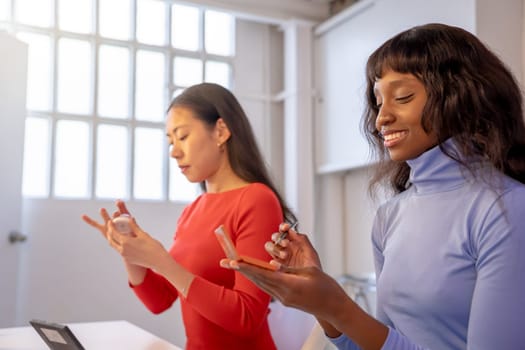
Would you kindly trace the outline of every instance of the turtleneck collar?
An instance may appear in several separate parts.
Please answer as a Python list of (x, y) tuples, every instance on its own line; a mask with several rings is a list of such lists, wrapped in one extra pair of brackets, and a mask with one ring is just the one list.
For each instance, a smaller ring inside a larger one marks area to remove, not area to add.
[[(422, 194), (448, 191), (460, 187), (466, 182), (466, 178), (469, 177), (469, 172), (459, 163), (445, 154), (438, 145), (425, 152), (418, 157), (407, 161), (410, 168), (410, 172), (409, 181), (417, 193)], [(454, 155), (460, 155), (452, 139), (447, 139), (442, 145), (448, 152)]]

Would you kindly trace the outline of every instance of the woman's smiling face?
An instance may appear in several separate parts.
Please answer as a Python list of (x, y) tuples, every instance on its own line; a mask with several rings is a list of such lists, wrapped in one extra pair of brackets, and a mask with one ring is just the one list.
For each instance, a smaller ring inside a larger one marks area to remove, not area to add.
[(415, 158), (437, 144), (437, 137), (433, 132), (427, 133), (423, 128), (421, 123), (423, 110), (427, 100), (426, 90), (422, 82), (413, 75), (400, 73), (388, 69), (374, 84), (374, 92), (379, 112), (376, 121), (376, 128), (384, 138), (384, 145), (393, 161), (404, 161)]

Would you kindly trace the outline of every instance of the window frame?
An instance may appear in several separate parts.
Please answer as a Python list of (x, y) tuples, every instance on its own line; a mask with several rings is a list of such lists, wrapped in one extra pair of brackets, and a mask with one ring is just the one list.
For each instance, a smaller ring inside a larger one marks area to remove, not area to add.
[[(49, 27), (40, 27), (16, 22), (15, 17), (16, 0), (8, 0), (8, 18), (4, 21), (0, 20), (0, 25), (12, 34), (25, 33), (44, 34), (50, 38), (51, 46), (51, 94), (50, 109), (45, 111), (27, 109), (26, 118), (43, 118), (48, 121), (49, 135), (47, 177), (47, 195), (38, 195), (24, 194), (25, 197), (64, 199), (84, 199), (105, 200), (110, 198), (96, 196), (97, 178), (97, 148), (98, 126), (105, 124), (124, 126), (128, 129), (129, 144), (127, 172), (129, 176), (127, 180), (127, 200), (187, 202), (193, 199), (170, 199), (170, 161), (168, 145), (163, 149), (162, 190), (161, 198), (155, 199), (135, 198), (134, 189), (135, 129), (140, 127), (160, 129), (164, 132), (164, 121), (157, 122), (135, 119), (136, 66), (138, 50), (160, 52), (164, 58), (164, 104), (166, 108), (175, 92), (186, 87), (174, 85), (174, 61), (176, 57), (185, 57), (199, 60), (202, 68), (202, 75), (199, 81), (205, 81), (207, 61), (226, 63), (230, 67), (229, 88), (234, 86), (234, 52), (230, 57), (207, 53), (205, 49), (205, 19), (206, 11), (221, 12), (213, 9), (208, 9), (204, 6), (163, 0), (165, 17), (164, 36), (165, 40), (163, 45), (156, 45), (139, 42), (137, 38), (137, 9), (139, 0), (130, 0), (130, 39), (124, 40), (104, 37), (99, 34), (99, 4), (101, 0), (93, 0), (91, 5), (93, 9), (92, 28), (91, 33), (77, 33), (61, 30), (59, 26), (59, 2), (65, 0), (53, 0), (54, 14)], [(87, 121), (89, 127), (89, 153), (87, 197), (62, 197), (55, 194), (56, 138), (57, 124), (61, 120)], [(57, 105), (58, 65), (58, 43), (62, 38), (75, 39), (87, 42), (91, 46), (90, 99), (90, 114), (72, 114), (60, 112)], [(101, 116), (98, 112), (98, 76), (100, 64), (100, 48), (103, 45), (122, 47), (129, 50), (129, 63), (128, 116), (124, 119)], [(199, 20), (199, 43), (197, 51), (182, 50), (172, 46), (171, 27), (173, 4), (198, 8)], [(232, 20), (231, 39), (234, 51), (235, 43), (235, 16), (231, 14)]]

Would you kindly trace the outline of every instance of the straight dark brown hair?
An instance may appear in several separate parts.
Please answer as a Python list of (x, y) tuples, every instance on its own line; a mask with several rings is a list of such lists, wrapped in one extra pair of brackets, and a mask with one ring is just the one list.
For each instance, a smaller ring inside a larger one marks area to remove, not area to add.
[[(231, 135), (225, 144), (232, 170), (241, 178), (250, 183), (258, 182), (266, 185), (274, 192), (280, 203), (284, 219), (291, 223), (296, 222), (296, 217), (286, 204), (270, 177), (267, 168), (257, 144), (252, 128), (244, 111), (235, 96), (227, 89), (217, 84), (209, 83), (202, 83), (187, 88), (181, 94), (174, 98), (168, 108), (168, 112), (172, 107), (181, 106), (191, 109), (197, 118), (204, 122), (210, 129), (214, 128), (218, 119), (222, 118), (230, 131)], [(206, 191), (205, 183), (201, 182), (201, 190)]]

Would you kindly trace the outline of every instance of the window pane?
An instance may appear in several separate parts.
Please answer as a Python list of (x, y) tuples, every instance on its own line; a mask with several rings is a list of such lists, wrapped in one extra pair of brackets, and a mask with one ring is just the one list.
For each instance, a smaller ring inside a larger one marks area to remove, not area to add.
[(57, 197), (80, 197), (84, 198), (88, 196), (89, 160), (89, 127), (87, 123), (83, 122), (68, 120), (61, 120), (57, 122), (56, 136), (55, 163), (54, 192)]
[(6, 20), (9, 19), (9, 1), (7, 0), (0, 0), (0, 21)]
[(129, 117), (129, 65), (130, 58), (129, 49), (121, 47), (106, 45), (101, 45), (99, 52), (98, 90), (98, 113), (103, 116), (123, 119)]
[(181, 49), (194, 51), (198, 50), (200, 46), (199, 43), (199, 8), (180, 5), (172, 5), (172, 14), (171, 35), (173, 47)]
[(176, 57), (174, 60), (174, 84), (180, 87), (186, 87), (202, 82), (202, 64), (201, 60), (197, 59), (181, 57)]
[(59, 29), (80, 33), (92, 33), (93, 12), (92, 5), (92, 0), (58, 0), (59, 12), (58, 14), (59, 18)]
[(158, 129), (144, 128), (138, 127), (135, 131), (135, 139), (134, 180), (134, 197), (140, 199), (163, 199), (163, 167), (164, 149), (166, 145), (164, 130)]
[(85, 41), (64, 38), (59, 40), (58, 45), (58, 87), (57, 106), (60, 111), (68, 113), (83, 114), (87, 114), (91, 112), (91, 48), (89, 43)]
[(43, 27), (49, 27), (52, 25), (53, 13), (54, 6), (52, 0), (15, 0), (15, 9), (16, 17), (17, 21), (27, 24), (32, 25)]
[(106, 124), (98, 126), (97, 141), (96, 196), (99, 198), (119, 198), (121, 199), (128, 198), (128, 192), (129, 174), (127, 170), (129, 161), (129, 142), (128, 131), (126, 127)]
[(52, 88), (52, 61), (51, 57), (52, 53), (51, 40), (50, 36), (31, 33), (20, 33), (16, 36), (29, 45), (27, 89), (26, 104), (27, 108), (31, 110), (50, 110), (52, 98), (51, 96)]
[(49, 195), (49, 153), (50, 149), (49, 145), (50, 141), (49, 124), (48, 119), (27, 117), (25, 123), (25, 127), (24, 150), (22, 190), (23, 195), (28, 196), (44, 197)]
[(137, 6), (137, 40), (144, 43), (156, 45), (161, 45), (165, 44), (165, 5), (163, 1), (139, 0)]
[(156, 121), (164, 121), (165, 100), (165, 72), (164, 55), (161, 53), (141, 50), (137, 52), (136, 70), (135, 115), (137, 120)]
[(104, 0), (99, 2), (99, 29), (102, 36), (118, 39), (126, 40), (130, 38), (131, 16), (131, 5), (130, 0)]
[(229, 64), (223, 62), (211, 61), (207, 61), (205, 67), (205, 81), (215, 83), (221, 85), (226, 88), (230, 89), (230, 84), (231, 68)]
[(205, 49), (208, 53), (227, 56), (233, 55), (234, 29), (234, 21), (232, 16), (225, 13), (213, 11), (206, 11), (205, 16)]
[(185, 201), (189, 202), (195, 199), (198, 195), (200, 191), (198, 183), (193, 183), (189, 182), (185, 176), (181, 172), (175, 159), (170, 159), (170, 180), (169, 199), (175, 201)]

